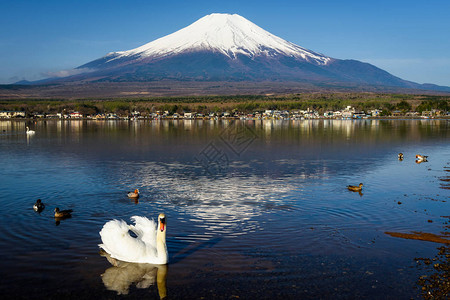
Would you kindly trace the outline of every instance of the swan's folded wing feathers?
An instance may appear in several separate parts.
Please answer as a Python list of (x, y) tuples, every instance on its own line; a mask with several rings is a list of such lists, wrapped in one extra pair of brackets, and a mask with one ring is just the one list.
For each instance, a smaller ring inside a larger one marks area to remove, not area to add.
[(140, 257), (147, 255), (147, 248), (144, 242), (139, 239), (134, 238), (128, 233), (129, 227), (124, 221), (113, 220), (106, 223), (100, 232), (100, 234), (103, 244), (98, 245), (102, 248), (114, 258), (121, 260), (127, 260), (138, 261)]
[(130, 219), (135, 223), (135, 227), (140, 233), (139, 235), (136, 233), (140, 238), (143, 241), (148, 245), (156, 245), (156, 224), (154, 220), (149, 220), (148, 218), (139, 216), (134, 216)]
[[(156, 236), (157, 230), (155, 221), (147, 219), (146, 217), (133, 216), (131, 219), (136, 225), (128, 225), (125, 221), (114, 220), (110, 221), (105, 224), (100, 232), (100, 234), (103, 244), (98, 245), (102, 248), (113, 258), (123, 261), (139, 263), (160, 263), (158, 252), (156, 246)], [(135, 233), (136, 237), (130, 236), (130, 231)]]
[(142, 230), (141, 230), (137, 228), (133, 225), (129, 225), (128, 227), (130, 231), (132, 231), (138, 238), (142, 238), (143, 234)]

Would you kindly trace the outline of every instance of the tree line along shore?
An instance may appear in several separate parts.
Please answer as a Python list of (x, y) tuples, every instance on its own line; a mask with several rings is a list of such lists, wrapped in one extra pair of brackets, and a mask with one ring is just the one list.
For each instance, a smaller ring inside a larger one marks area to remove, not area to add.
[(247, 95), (225, 96), (199, 96), (107, 99), (79, 99), (75, 100), (53, 99), (12, 99), (0, 100), (0, 110), (5, 117), (7, 112), (21, 112), (20, 117), (30, 118), (34, 117), (61, 116), (76, 112), (83, 117), (103, 115), (114, 115), (119, 117), (132, 116), (138, 114), (142, 117), (160, 116), (162, 111), (166, 116), (182, 116), (187, 113), (194, 113), (205, 116), (213, 115), (217, 116), (262, 113), (266, 111), (311, 112), (321, 115), (331, 114), (351, 108), (355, 112), (367, 115), (376, 111), (376, 116), (417, 116), (428, 115), (447, 116), (450, 110), (450, 96), (442, 95), (377, 94), (371, 93), (311, 93), (309, 94), (277, 95)]

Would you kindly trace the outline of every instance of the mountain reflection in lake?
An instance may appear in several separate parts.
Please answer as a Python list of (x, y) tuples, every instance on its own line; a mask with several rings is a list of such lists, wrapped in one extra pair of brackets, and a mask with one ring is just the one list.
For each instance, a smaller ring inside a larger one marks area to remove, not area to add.
[[(4, 298), (111, 298), (123, 293), (128, 298), (160, 298), (165, 289), (169, 298), (344, 298), (401, 299), (421, 297), (421, 287), (416, 283), (433, 270), (416, 267), (415, 257), (434, 258), (441, 244), (393, 237), (384, 232), (410, 233), (416, 231), (446, 236), (449, 189), (442, 189), (442, 181), (450, 165), (449, 122), (445, 120), (412, 120), (206, 121), (180, 121), (41, 121), (34, 123), (0, 120), (0, 134), (2, 215), (0, 224), (4, 231), (0, 237), (1, 271), (0, 295)], [(100, 230), (105, 222), (115, 218), (127, 220), (135, 214), (155, 218), (161, 211), (168, 216), (167, 238), (170, 260), (167, 276), (167, 287), (159, 290), (158, 267), (127, 264), (112, 267), (105, 258), (99, 256)], [(72, 218), (54, 226), (53, 209), (73, 209)], [(39, 215), (31, 207), (39, 197), (47, 207)], [(126, 192), (138, 188), (141, 195), (138, 201), (128, 199)], [(364, 184), (362, 193), (349, 192), (345, 186)], [(429, 155), (428, 162), (415, 164), (415, 154)], [(26, 125), (37, 132), (34, 136), (26, 137)], [(401, 162), (397, 157), (399, 151), (405, 155)]]

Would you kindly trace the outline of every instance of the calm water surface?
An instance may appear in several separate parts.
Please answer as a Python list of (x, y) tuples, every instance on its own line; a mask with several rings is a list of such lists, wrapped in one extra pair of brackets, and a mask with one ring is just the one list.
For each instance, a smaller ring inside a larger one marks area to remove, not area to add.
[[(416, 258), (434, 258), (443, 244), (390, 237), (385, 231), (407, 233), (419, 231), (441, 235), (448, 234), (450, 157), (449, 120), (274, 121), (142, 121), (134, 122), (102, 121), (48, 121), (30, 122), (0, 121), (0, 197), (1, 201), (0, 270), (0, 298), (79, 298), (86, 299), (137, 298), (158, 299), (165, 295), (173, 299), (249, 298), (328, 299), (406, 299), (422, 297), (422, 290), (418, 283), (420, 276), (434, 274), (434, 267), (416, 263)], [(155, 218), (162, 211), (168, 216), (168, 246), (170, 261), (168, 267), (158, 269), (150, 265), (126, 264), (115, 268), (99, 253), (100, 231), (104, 223), (115, 218), (127, 220), (135, 214)], [(55, 222), (53, 208), (74, 209), (73, 218)], [(47, 205), (39, 215), (31, 208), (38, 197)], [(126, 197), (126, 192), (138, 188), (142, 195), (137, 202)], [(348, 191), (345, 185), (365, 183), (361, 194)], [(429, 162), (415, 163), (417, 153), (429, 155)], [(30, 137), (25, 134), (26, 125), (37, 133)], [(403, 162), (396, 159), (399, 152), (405, 153)]]

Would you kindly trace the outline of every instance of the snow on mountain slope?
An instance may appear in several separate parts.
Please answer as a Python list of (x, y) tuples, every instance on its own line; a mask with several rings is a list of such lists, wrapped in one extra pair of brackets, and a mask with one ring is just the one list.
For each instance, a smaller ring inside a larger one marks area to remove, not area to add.
[(332, 59), (328, 57), (309, 50), (282, 39), (268, 32), (239, 15), (235, 14), (216, 14), (218, 13), (205, 16), (192, 24), (174, 33), (158, 39), (142, 46), (131, 50), (109, 53), (105, 58), (111, 58), (106, 62), (129, 57), (137, 57), (144, 59), (149, 57), (154, 58), (160, 58), (180, 53), (206, 50), (221, 53), (234, 60), (238, 54), (250, 57), (283, 55), (298, 58), (319, 65), (325, 65)]
[(176, 32), (134, 49), (126, 51), (114, 52), (76, 68), (76, 75), (55, 79), (49, 79), (48, 82), (72, 82), (76, 81), (95, 82), (127, 82), (174, 81), (236, 81), (299, 82), (322, 86), (339, 86), (346, 87), (373, 86), (379, 89), (386, 87), (438, 89), (403, 80), (387, 72), (372, 65), (354, 60), (344, 60), (331, 58), (301, 47), (278, 37), (266, 31), (239, 15), (221, 14), (211, 14)]

